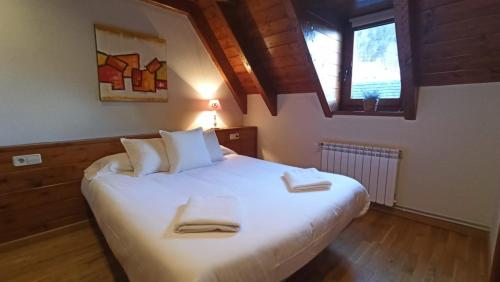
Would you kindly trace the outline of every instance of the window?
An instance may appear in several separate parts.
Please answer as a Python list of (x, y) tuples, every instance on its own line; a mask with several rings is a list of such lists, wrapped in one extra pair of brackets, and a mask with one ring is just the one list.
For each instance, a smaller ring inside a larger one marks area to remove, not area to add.
[(389, 20), (350, 29), (345, 36), (346, 37), (343, 54), (344, 65), (344, 74), (342, 84), (342, 89), (341, 110), (361, 110), (362, 106), (362, 101), (365, 95), (375, 93), (379, 95), (379, 110), (384, 111), (401, 111), (401, 83), (395, 25), (394, 20)]
[(354, 31), (354, 40), (352, 70), (351, 95), (351, 99), (363, 99), (365, 91), (374, 91), (380, 94), (380, 99), (399, 99), (401, 92), (400, 74), (397, 50), (395, 27), (395, 23), (390, 23), (374, 27)]

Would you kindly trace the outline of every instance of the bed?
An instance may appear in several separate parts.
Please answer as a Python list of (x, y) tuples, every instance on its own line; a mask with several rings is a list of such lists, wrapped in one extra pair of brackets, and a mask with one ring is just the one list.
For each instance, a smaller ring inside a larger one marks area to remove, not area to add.
[[(138, 178), (122, 173), (101, 176), (91, 181), (82, 180), (82, 190), (110, 247), (131, 281), (278, 281), (290, 276), (318, 254), (355, 218), (365, 214), (369, 205), (369, 197), (363, 186), (353, 179), (344, 176), (324, 173), (333, 184), (329, 191), (294, 193), (289, 192), (280, 176), (292, 167), (230, 153), (225, 159), (210, 166), (186, 171), (178, 174), (158, 173)], [(213, 233), (181, 234), (174, 232), (174, 223), (179, 209), (191, 195), (226, 195), (239, 197), (243, 211), (241, 231), (237, 233)]]

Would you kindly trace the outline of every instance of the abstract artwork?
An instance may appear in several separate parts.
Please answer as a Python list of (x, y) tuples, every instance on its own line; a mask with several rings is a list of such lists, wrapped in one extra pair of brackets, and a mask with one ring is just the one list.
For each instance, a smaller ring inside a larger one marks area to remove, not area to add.
[(95, 29), (97, 56), (98, 79), (99, 83), (100, 97), (100, 101), (134, 101), (157, 102), (164, 102), (168, 101), (167, 89), (168, 88), (166, 54), (166, 40), (153, 36), (96, 24)]

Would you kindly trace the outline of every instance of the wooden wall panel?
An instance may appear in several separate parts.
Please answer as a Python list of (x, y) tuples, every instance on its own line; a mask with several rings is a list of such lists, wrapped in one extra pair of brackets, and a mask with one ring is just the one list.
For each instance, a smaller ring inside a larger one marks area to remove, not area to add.
[[(77, 222), (88, 218), (90, 214), (80, 190), (81, 181), (84, 169), (99, 158), (124, 151), (118, 137), (98, 139), (5, 147), (0, 147), (0, 243)], [(252, 127), (222, 129), (215, 131), (221, 144), (232, 149), (241, 154), (256, 157), (257, 153), (257, 127)], [(12, 166), (12, 156), (30, 154), (42, 154), (43, 163), (35, 166), (16, 167)], [(156, 133), (147, 135), (129, 136), (129, 138), (148, 138), (159, 137)], [(230, 140), (229, 133), (240, 132), (240, 140)]]
[[(103, 138), (105, 139), (16, 146), (0, 148), (0, 227), (2, 231), (0, 235), (0, 243), (72, 223), (88, 218), (88, 213), (85, 202), (80, 191), (80, 183), (83, 176), (83, 170), (96, 160), (107, 155), (123, 152), (123, 148), (118, 138)], [(41, 154), (43, 163), (35, 166), (16, 167), (12, 166), (12, 157), (16, 155), (34, 154), (35, 153)]]
[[(34, 187), (40, 187), (49, 186), (69, 181), (79, 181), (82, 176), (82, 171), (92, 163), (92, 161), (82, 161), (84, 162), (50, 166), (47, 167), (37, 166), (37, 168), (29, 169), (19, 169), (18, 171), (8, 172), (3, 172), (0, 176), (0, 194), (20, 191)], [(27, 172), (29, 172), (29, 177), (25, 177)], [(43, 158), (48, 158), (45, 154)]]
[(500, 81), (500, 31), (500, 0), (444, 0), (437, 1), (425, 0), (416, 2), (416, 30), (418, 58), (418, 76), (420, 84), (424, 86), (491, 82)]
[[(252, 157), (257, 157), (257, 127), (245, 127), (241, 128), (231, 128), (217, 131), (217, 134), (220, 144), (232, 149), (240, 154)], [(240, 140), (230, 140), (230, 134), (239, 132)]]

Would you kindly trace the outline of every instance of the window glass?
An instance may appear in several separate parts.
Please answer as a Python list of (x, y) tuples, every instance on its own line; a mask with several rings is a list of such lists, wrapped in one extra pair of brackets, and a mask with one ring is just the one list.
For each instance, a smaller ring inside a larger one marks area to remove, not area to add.
[(367, 95), (378, 94), (380, 99), (396, 99), (400, 98), (401, 91), (400, 72), (398, 58), (397, 44), (395, 27), (395, 23), (391, 23), (355, 31), (354, 38), (352, 74), (351, 99), (362, 99)]

